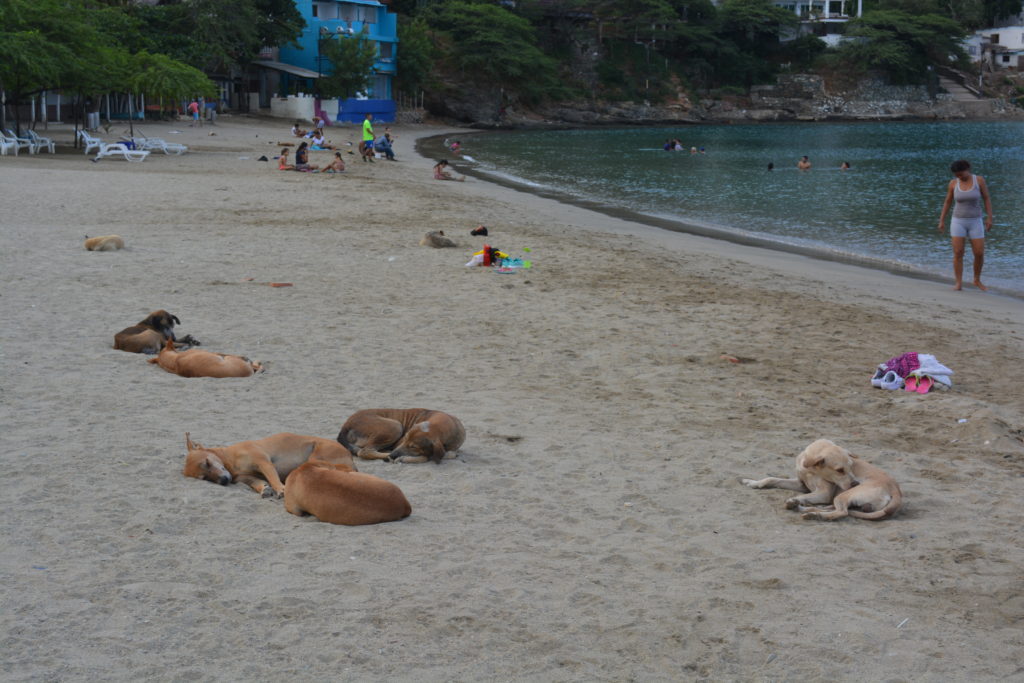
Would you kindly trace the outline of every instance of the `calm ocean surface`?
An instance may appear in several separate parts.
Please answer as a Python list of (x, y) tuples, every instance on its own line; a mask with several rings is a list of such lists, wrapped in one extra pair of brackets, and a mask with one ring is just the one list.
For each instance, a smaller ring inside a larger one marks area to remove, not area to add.
[[(463, 148), (482, 172), (612, 207), (687, 223), (755, 233), (779, 242), (876, 259), (881, 267), (894, 262), (951, 277), (951, 253), (948, 234), (940, 236), (935, 228), (954, 159), (965, 158), (989, 182), (996, 222), (986, 244), (985, 278), (987, 283), (1024, 293), (1024, 123), (890, 123), (730, 125), (561, 131), (513, 131), (464, 136)], [(688, 151), (666, 153), (661, 147), (667, 138), (679, 138)], [(797, 172), (795, 162), (806, 153), (814, 166), (810, 172)], [(705, 147), (706, 154), (690, 155), (690, 146)], [(839, 172), (842, 161), (849, 161), (852, 170)], [(969, 255), (965, 275), (971, 273)]]

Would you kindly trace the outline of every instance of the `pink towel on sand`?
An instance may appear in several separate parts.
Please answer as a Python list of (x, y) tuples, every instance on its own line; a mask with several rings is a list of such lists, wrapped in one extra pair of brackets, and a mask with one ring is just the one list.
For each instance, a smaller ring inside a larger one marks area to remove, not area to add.
[(922, 366), (919, 361), (917, 352), (909, 352), (897, 357), (889, 359), (885, 364), (886, 369), (896, 372), (901, 378), (905, 378), (912, 372)]

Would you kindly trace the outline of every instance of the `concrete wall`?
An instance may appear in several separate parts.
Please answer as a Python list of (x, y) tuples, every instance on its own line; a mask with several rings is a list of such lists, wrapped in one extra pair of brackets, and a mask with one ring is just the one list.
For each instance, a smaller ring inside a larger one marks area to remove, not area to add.
[(304, 96), (302, 97), (290, 97), (284, 98), (276, 97), (271, 100), (271, 108), (270, 115), (274, 117), (303, 121), (311, 121), (315, 113), (314, 106), (315, 102), (315, 98), (311, 96)]

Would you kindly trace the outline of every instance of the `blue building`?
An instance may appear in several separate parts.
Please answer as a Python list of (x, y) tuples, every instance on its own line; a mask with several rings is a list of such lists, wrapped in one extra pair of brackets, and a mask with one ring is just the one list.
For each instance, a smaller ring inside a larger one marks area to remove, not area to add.
[(296, 45), (279, 46), (276, 60), (255, 63), (278, 72), (277, 92), (281, 95), (315, 92), (314, 80), (321, 75), (330, 74), (333, 66), (320, 52), (321, 40), (344, 40), (360, 34), (365, 27), (367, 37), (377, 48), (377, 57), (368, 89), (358, 97), (338, 102), (338, 112), (333, 111), (332, 103), (318, 103), (318, 114), (321, 110), (330, 120), (362, 121), (366, 112), (374, 113), (376, 119), (385, 122), (394, 120), (395, 110), (392, 81), (396, 72), (395, 61), (397, 49), (397, 15), (389, 12), (387, 7), (376, 0), (295, 0), (296, 7), (307, 23)]

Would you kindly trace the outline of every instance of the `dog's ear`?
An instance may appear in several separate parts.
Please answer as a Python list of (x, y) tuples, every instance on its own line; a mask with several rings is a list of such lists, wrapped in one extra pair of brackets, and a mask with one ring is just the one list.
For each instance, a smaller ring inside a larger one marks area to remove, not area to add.
[(186, 440), (186, 445), (188, 451), (196, 450), (195, 444), (191, 441), (189, 432), (185, 432)]
[(824, 456), (821, 453), (817, 454), (811, 455), (804, 459), (803, 463), (804, 467), (809, 468), (815, 468), (820, 466), (824, 460)]
[(177, 316), (176, 316), (172, 314), (168, 314), (170, 319), (172, 320), (174, 324), (180, 325), (181, 323)]

